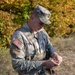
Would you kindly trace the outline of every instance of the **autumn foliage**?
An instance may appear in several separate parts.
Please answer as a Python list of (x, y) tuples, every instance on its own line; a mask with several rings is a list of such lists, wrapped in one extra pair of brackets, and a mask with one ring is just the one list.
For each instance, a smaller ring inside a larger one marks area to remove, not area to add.
[(39, 4), (45, 7), (50, 10), (51, 14), (51, 19), (50, 17), (51, 25), (45, 25), (45, 28), (48, 33), (51, 37), (61, 37), (70, 35), (70, 34), (75, 32), (75, 0), (0, 0), (0, 46), (5, 46), (9, 47), (10, 41), (10, 39), (13, 33), (16, 29), (20, 27), (28, 20), (32, 10), (33, 10), (34, 6), (37, 6), (35, 5)]

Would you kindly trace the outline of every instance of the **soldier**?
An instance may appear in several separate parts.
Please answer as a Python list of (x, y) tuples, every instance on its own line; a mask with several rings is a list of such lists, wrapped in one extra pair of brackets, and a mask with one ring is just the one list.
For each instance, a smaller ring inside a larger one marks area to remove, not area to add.
[(13, 68), (17, 71), (19, 75), (52, 75), (50, 74), (55, 72), (51, 71), (52, 68), (59, 65), (61, 62), (62, 61), (62, 57), (57, 54), (52, 45), (49, 39), (49, 37), (45, 30), (44, 29), (44, 24), (50, 24), (51, 22), (50, 23), (49, 19), (51, 15), (51, 13), (45, 8), (39, 5), (37, 5), (34, 9), (30, 17), (30, 18), (27, 23), (17, 30), (16, 30), (11, 39), (10, 53), (12, 58), (12, 64)]

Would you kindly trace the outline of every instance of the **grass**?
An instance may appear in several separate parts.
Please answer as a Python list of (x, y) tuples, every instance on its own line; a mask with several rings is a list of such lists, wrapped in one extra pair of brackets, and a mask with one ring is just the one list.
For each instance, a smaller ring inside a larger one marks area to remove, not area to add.
[(56, 38), (52, 39), (53, 45), (56, 50), (60, 56), (61, 55), (63, 57), (63, 61), (61, 65), (56, 68), (55, 69), (59, 75), (75, 75), (75, 34), (73, 37), (65, 38), (66, 39), (62, 38)]
[[(67, 38), (63, 39), (65, 38), (55, 38), (51, 39), (52, 42), (54, 47), (60, 56), (61, 55), (63, 57), (63, 61), (61, 65), (56, 68), (55, 69), (56, 72), (60, 75), (75, 75), (75, 36)], [(17, 75), (17, 73), (13, 70), (11, 61), (11, 57), (9, 51), (9, 49), (4, 48), (0, 48), (0, 75)]]
[(11, 57), (9, 53), (9, 49), (3, 48), (1, 48), (0, 51), (0, 75), (15, 75), (13, 74), (17, 75), (17, 73), (13, 70), (11, 61)]

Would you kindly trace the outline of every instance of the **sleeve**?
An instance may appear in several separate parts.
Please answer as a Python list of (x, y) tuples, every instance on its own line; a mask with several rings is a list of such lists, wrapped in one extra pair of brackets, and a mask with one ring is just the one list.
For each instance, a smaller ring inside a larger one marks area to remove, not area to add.
[(42, 69), (42, 61), (29, 61), (28, 59), (28, 62), (25, 58), (26, 52), (25, 54), (26, 49), (25, 49), (22, 37), (19, 32), (20, 31), (16, 31), (12, 37), (11, 42), (10, 48), (10, 52), (12, 59), (12, 65), (15, 70), (19, 72), (21, 71), (25, 71), (24, 70), (28, 72), (32, 70), (33, 69), (37, 69), (38, 70)]
[(46, 49), (48, 49), (48, 50), (50, 54), (50, 55), (54, 53), (55, 52), (56, 52), (52, 45), (52, 44), (49, 39), (48, 37), (47, 42)]
[(48, 51), (49, 56), (51, 56), (51, 53), (52, 55), (55, 51), (56, 52), (54, 48), (53, 47), (52, 43), (50, 42), (50, 38), (48, 34), (45, 32), (46, 36), (46, 48)]

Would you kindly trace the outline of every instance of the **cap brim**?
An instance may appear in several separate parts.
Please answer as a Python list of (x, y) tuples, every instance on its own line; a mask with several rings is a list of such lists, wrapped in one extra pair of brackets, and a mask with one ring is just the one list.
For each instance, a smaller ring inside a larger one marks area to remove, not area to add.
[(40, 21), (45, 24), (51, 24), (50, 20), (49, 20), (39, 17)]

